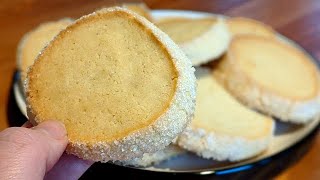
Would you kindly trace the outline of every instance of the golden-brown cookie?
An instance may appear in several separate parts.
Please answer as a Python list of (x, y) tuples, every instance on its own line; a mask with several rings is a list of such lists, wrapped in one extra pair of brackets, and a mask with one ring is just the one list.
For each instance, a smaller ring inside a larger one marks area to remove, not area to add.
[(170, 38), (151, 23), (144, 18), (124, 8), (115, 7), (98, 11), (82, 17), (57, 35), (53, 41), (42, 51), (28, 73), (28, 79), (26, 88), (28, 115), (31, 121), (36, 124), (49, 119), (59, 120), (65, 124), (68, 133), (69, 143), (66, 151), (82, 158), (96, 161), (121, 160), (128, 160), (140, 156), (144, 153), (152, 153), (164, 148), (184, 129), (192, 118), (195, 104), (195, 89), (196, 85), (193, 66), (184, 54)]
[(278, 40), (259, 36), (247, 35), (242, 35), (234, 38), (231, 43), (226, 55), (216, 68), (216, 74), (221, 83), (235, 96), (242, 102), (253, 108), (257, 109), (263, 112), (274, 116), (284, 121), (288, 121), (298, 123), (305, 123), (319, 117), (320, 113), (320, 107), (319, 74), (316, 66), (312, 61), (310, 57), (300, 50)]
[(210, 158), (222, 161), (222, 160), (237, 161), (249, 158), (259, 154), (263, 151), (267, 149), (273, 136), (274, 128), (274, 121), (269, 117), (258, 113), (246, 107), (240, 103), (223, 88), (216, 80), (212, 73), (204, 69), (197, 69), (196, 72), (198, 85), (195, 116), (190, 125), (178, 138), (177, 141), (178, 145), (190, 151), (194, 152), (200, 156), (206, 158)]
[(159, 21), (156, 25), (162, 30), (166, 33), (175, 41), (191, 60), (193, 65), (197, 66), (206, 63), (219, 57), (227, 50), (231, 36), (223, 19), (219, 19), (210, 17), (212, 18), (169, 18)]

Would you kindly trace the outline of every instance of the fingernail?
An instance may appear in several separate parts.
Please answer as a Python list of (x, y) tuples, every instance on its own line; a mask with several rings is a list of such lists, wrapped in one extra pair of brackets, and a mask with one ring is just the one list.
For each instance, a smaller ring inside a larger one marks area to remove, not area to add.
[(55, 121), (49, 120), (41, 123), (34, 128), (35, 130), (39, 130), (43, 131), (49, 135), (51, 137), (55, 139), (60, 139), (64, 138), (67, 134), (64, 124), (58, 121)]

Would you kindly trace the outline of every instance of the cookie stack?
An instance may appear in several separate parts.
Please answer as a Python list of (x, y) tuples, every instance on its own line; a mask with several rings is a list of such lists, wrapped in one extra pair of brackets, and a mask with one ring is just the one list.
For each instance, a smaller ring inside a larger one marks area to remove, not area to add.
[(98, 11), (80, 18), (64, 28), (55, 36), (47, 35), (48, 45), (39, 51), (32, 66), (28, 68), (25, 90), (28, 114), (29, 119), (34, 125), (50, 119), (55, 119), (64, 123), (68, 133), (69, 143), (66, 151), (79, 157), (102, 162), (121, 160), (129, 160), (140, 156), (144, 153), (152, 153), (162, 149), (171, 143), (174, 138), (183, 131), (192, 118), (194, 113), (196, 80), (191, 62), (180, 49), (169, 37), (150, 22), (137, 14), (124, 8), (114, 7)]
[[(82, 158), (97, 161), (114, 161), (120, 164), (139, 166), (149, 166), (190, 151), (202, 157), (222, 161), (239, 161), (257, 156), (267, 150), (274, 136), (275, 119), (288, 123), (305, 124), (319, 117), (320, 112), (319, 85), (319, 72), (311, 57), (301, 50), (282, 38), (272, 27), (252, 19), (240, 17), (227, 18), (223, 16), (177, 17), (154, 18), (145, 4), (123, 4), (122, 7), (114, 7), (100, 10), (77, 20), (66, 19), (43, 24), (26, 34), (21, 40), (17, 58), (25, 88), (29, 120), (34, 124), (50, 119), (60, 120), (66, 125), (69, 139), (68, 152)], [(195, 76), (192, 64), (196, 70)], [(196, 91), (196, 80), (198, 87)]]

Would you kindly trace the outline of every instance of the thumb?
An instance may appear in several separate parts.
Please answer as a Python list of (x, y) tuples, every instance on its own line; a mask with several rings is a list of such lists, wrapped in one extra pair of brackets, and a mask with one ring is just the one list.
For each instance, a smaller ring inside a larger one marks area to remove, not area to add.
[(57, 121), (46, 121), (31, 129), (20, 127), (15, 127), (6, 129), (0, 133), (0, 179), (43, 179), (45, 173), (51, 169), (56, 162), (57, 162), (67, 146), (67, 134), (64, 125)]

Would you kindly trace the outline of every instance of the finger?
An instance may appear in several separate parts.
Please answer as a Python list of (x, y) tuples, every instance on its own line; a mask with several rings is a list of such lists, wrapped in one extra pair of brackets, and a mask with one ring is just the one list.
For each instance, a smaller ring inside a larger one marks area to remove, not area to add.
[(29, 122), (31, 121), (27, 121), (20, 127), (30, 128), (34, 126)]
[(57, 164), (46, 174), (45, 179), (48, 180), (53, 180), (57, 179), (61, 180), (66, 179), (71, 179), (71, 180), (75, 179), (79, 179), (81, 176), (93, 163), (92, 161), (82, 160), (75, 156), (66, 154), (63, 154), (61, 158), (59, 160)]
[(33, 130), (40, 134), (44, 134), (45, 136), (41, 140), (45, 141), (52, 140), (54, 141), (48, 143), (42, 142), (41, 142), (40, 146), (46, 145), (50, 148), (45, 152), (46, 158), (46, 169), (48, 172), (59, 159), (65, 150), (66, 147), (68, 142), (67, 137), (67, 133), (65, 127), (61, 122), (55, 121), (45, 121), (47, 122), (42, 123), (37, 126), (34, 127)]
[(0, 179), (43, 179), (45, 174), (58, 160), (66, 148), (67, 142), (66, 130), (62, 124), (56, 121), (47, 121), (31, 129), (20, 127), (9, 128), (1, 132), (0, 133)]

